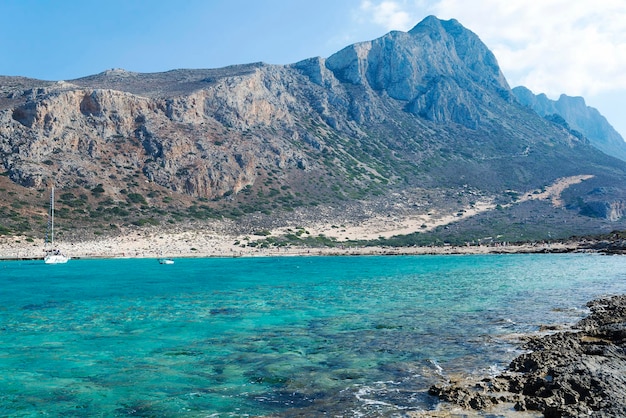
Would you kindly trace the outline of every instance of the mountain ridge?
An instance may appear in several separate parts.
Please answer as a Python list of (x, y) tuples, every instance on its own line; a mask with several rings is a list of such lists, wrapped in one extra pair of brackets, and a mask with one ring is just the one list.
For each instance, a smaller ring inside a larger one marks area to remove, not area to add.
[[(559, 235), (615, 228), (621, 226), (626, 164), (595, 149), (587, 138), (545, 118), (517, 102), (493, 55), (480, 39), (458, 22), (428, 17), (408, 32), (392, 32), (374, 40), (351, 45), (326, 58), (311, 58), (286, 66), (258, 63), (203, 70), (181, 70), (144, 74), (115, 69), (82, 78), (60, 82), (44, 82), (21, 78), (0, 78), (0, 153), (9, 187), (30, 198), (21, 205), (41, 204), (44, 191), (54, 183), (63, 191), (59, 211), (77, 226), (65, 233), (79, 235), (80, 225), (108, 234), (128, 225), (183, 224), (188, 221), (210, 222), (223, 218), (234, 219), (253, 228), (289, 221), (297, 210), (301, 220), (317, 219), (322, 211), (330, 220), (394, 214), (440, 211), (455, 213), (486, 199), (504, 208), (523, 193), (546, 187), (562, 177), (586, 175), (594, 177), (565, 191), (562, 217), (570, 222), (567, 227), (554, 223)], [(503, 239), (524, 239), (523, 232), (508, 233), (497, 219), (513, 210), (522, 210), (525, 224), (544, 225), (541, 216), (554, 216), (550, 203), (530, 202), (483, 214), (483, 233), (502, 232)], [(41, 227), (41, 215), (16, 211), (9, 196), (4, 212), (13, 216), (4, 228), (16, 232), (30, 232)], [(433, 230), (431, 237), (444, 236), (452, 229), (460, 236), (476, 227), (463, 222), (447, 230)], [(539, 228), (532, 236), (542, 237)]]
[(562, 117), (568, 126), (586, 136), (595, 147), (610, 155), (626, 161), (626, 143), (623, 138), (610, 124), (602, 114), (596, 109), (586, 105), (584, 97), (574, 97), (561, 94), (558, 100), (552, 100), (542, 93), (536, 95), (530, 90), (523, 86), (519, 86), (512, 89), (513, 93), (520, 102), (534, 110), (542, 117), (549, 117), (556, 115)]

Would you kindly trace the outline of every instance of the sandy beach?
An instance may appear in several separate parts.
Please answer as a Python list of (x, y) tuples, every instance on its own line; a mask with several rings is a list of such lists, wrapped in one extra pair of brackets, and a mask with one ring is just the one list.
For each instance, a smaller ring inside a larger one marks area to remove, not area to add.
[[(230, 257), (289, 256), (324, 255), (340, 255), (457, 254), (517, 253), (540, 252), (562, 252), (575, 251), (577, 247), (576, 243), (544, 243), (517, 245), (428, 246), (402, 247), (361, 246), (343, 245), (339, 241), (335, 247), (311, 247), (304, 245), (291, 245), (280, 247), (270, 247), (252, 246), (248, 244), (266, 239), (268, 236), (242, 235), (219, 235), (211, 230), (198, 230), (173, 233), (167, 233), (154, 229), (148, 230), (129, 230), (117, 237), (105, 237), (95, 240), (67, 243), (62, 243), (59, 247), (61, 251), (72, 258), (145, 258)], [(42, 258), (44, 254), (44, 240), (26, 240), (22, 237), (2, 237), (0, 241), (0, 259), (19, 259)], [(282, 231), (273, 232), (271, 236), (280, 236)]]
[[(413, 254), (476, 254), (499, 253), (560, 252), (577, 251), (580, 243), (531, 243), (519, 245), (502, 244), (486, 245), (402, 247), (382, 247), (366, 246), (356, 247), (348, 242), (372, 240), (430, 230), (492, 210), (496, 207), (493, 201), (483, 200), (454, 213), (432, 212), (399, 216), (372, 216), (367, 219), (344, 224), (320, 223), (301, 226), (281, 226), (257, 236), (253, 233), (236, 235), (223, 232), (237, 229), (225, 222), (215, 221), (210, 225), (183, 228), (173, 226), (171, 230), (160, 227), (138, 228), (126, 228), (114, 237), (103, 236), (97, 239), (77, 242), (59, 242), (59, 249), (72, 258), (126, 258), (239, 257), (291, 255), (358, 255)], [(44, 239), (0, 236), (0, 259), (42, 258), (44, 254)], [(536, 199), (549, 200), (556, 207), (562, 206), (561, 193), (570, 186), (592, 178), (589, 174), (558, 179), (548, 187), (523, 194), (514, 204)], [(253, 245), (268, 238), (279, 238), (298, 231), (304, 236), (331, 238), (337, 243), (332, 247), (309, 247), (305, 245), (271, 246)]]

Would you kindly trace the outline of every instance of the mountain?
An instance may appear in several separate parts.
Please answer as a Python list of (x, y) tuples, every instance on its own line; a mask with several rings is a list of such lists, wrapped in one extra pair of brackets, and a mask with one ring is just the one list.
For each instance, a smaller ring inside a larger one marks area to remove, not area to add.
[[(43, 228), (47, 190), (54, 182), (59, 190), (57, 211), (66, 239), (79, 239), (90, 234), (116, 234), (128, 227), (156, 226), (185, 229), (199, 223), (233, 220), (228, 226), (245, 232), (325, 222), (340, 226), (374, 219), (425, 218), (419, 233), (412, 237), (422, 242), (460, 241), (492, 236), (502, 240), (525, 240), (611, 230), (624, 226), (626, 163), (602, 153), (570, 128), (542, 117), (516, 99), (491, 52), (478, 37), (455, 20), (444, 21), (429, 16), (408, 32), (393, 31), (377, 39), (351, 45), (327, 58), (312, 58), (284, 66), (259, 63), (204, 70), (180, 70), (145, 74), (116, 69), (74, 80), (53, 82), (16, 77), (0, 77), (0, 156), (5, 173), (0, 178), (2, 232), (37, 235)], [(436, 229), (436, 220), (449, 214), (459, 221)]]
[(541, 116), (551, 118), (558, 123), (566, 122), (566, 126), (584, 135), (593, 145), (607, 154), (626, 161), (626, 143), (622, 137), (600, 113), (597, 109), (586, 105), (584, 98), (580, 97), (572, 97), (562, 94), (557, 101), (551, 100), (544, 94), (536, 95), (526, 87), (520, 86), (512, 89), (515, 96), (522, 104), (528, 106)]

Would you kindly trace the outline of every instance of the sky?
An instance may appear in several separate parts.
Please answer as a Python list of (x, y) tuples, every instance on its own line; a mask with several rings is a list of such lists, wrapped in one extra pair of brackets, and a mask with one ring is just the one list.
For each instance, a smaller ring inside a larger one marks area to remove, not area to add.
[(213, 68), (261, 61), (272, 64), (288, 64), (316, 56), (327, 57), (352, 43), (375, 39), (392, 30), (408, 31), (429, 14), (443, 19), (455, 19), (479, 36), (494, 53), (511, 87), (523, 85), (554, 100), (561, 94), (584, 97), (588, 105), (597, 108), (626, 139), (626, 2), (622, 0), (330, 0), (146, 0), (0, 0), (0, 75), (22, 76), (48, 80), (69, 80), (116, 68), (139, 72), (157, 72), (183, 68)]

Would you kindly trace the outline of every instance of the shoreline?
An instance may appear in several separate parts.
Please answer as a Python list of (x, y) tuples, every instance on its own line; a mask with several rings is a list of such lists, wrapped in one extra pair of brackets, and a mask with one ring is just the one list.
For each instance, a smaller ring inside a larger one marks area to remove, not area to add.
[(470, 376), (434, 385), (429, 389), (429, 393), (439, 398), (443, 405), (455, 405), (466, 411), (490, 412), (504, 405), (512, 405), (517, 412), (538, 412), (546, 416), (623, 416), (626, 410), (626, 294), (592, 300), (586, 304), (591, 313), (567, 330), (527, 337), (523, 348), (530, 351), (515, 358), (504, 372), (494, 376)]
[[(170, 230), (163, 227), (143, 228), (121, 227), (117, 236), (104, 235), (88, 240), (60, 240), (59, 250), (74, 259), (93, 258), (191, 258), (324, 255), (417, 255), (547, 253), (586, 252), (626, 254), (626, 240), (622, 241), (616, 236), (613, 242), (592, 242), (588, 240), (521, 243), (493, 243), (491, 237), (478, 239), (479, 244), (458, 246), (453, 245), (400, 247), (370, 246), (355, 246), (355, 242), (364, 242), (422, 231), (429, 231), (496, 208), (494, 201), (486, 199), (453, 213), (435, 211), (424, 214), (410, 213), (368, 216), (363, 219), (346, 221), (335, 224), (324, 221), (291, 220), (269, 230), (255, 231), (250, 224), (246, 229), (232, 221), (223, 220), (195, 226), (191, 224), (181, 227), (172, 226)], [(44, 257), (44, 240), (40, 238), (0, 236), (0, 260), (39, 259)], [(561, 194), (566, 188), (594, 177), (588, 174), (558, 179), (543, 190), (524, 193), (517, 203), (529, 200), (549, 200), (554, 207), (562, 207)], [(313, 238), (332, 242), (333, 246), (307, 246), (305, 241), (300, 245), (294, 237)], [(291, 236), (290, 244), (281, 246), (271, 245), (270, 240), (278, 240)]]
[[(379, 246), (352, 246), (339, 243), (335, 246), (316, 247), (303, 245), (293, 245), (278, 247), (239, 246), (233, 243), (241, 242), (242, 237), (218, 237), (187, 239), (163, 235), (156, 239), (143, 237), (130, 239), (126, 238), (107, 238), (101, 241), (88, 241), (73, 243), (59, 247), (62, 251), (72, 259), (165, 258), (229, 258), (252, 257), (307, 256), (314, 256), (429, 255), (466, 255), (511, 254), (586, 253), (606, 253), (602, 250), (591, 248), (585, 243), (569, 242), (525, 244), (455, 246), (451, 245), (399, 247)], [(21, 260), (42, 260), (44, 255), (44, 243), (35, 241), (31, 242), (23, 242), (18, 239), (8, 240), (4, 239), (0, 241), (0, 261)]]

